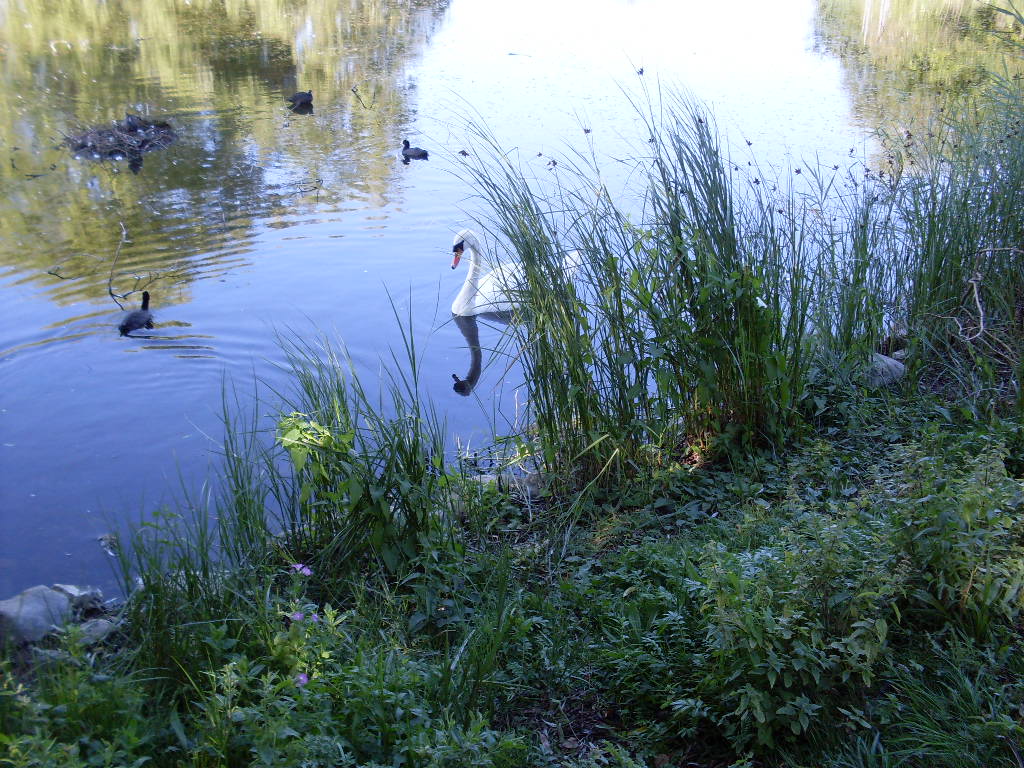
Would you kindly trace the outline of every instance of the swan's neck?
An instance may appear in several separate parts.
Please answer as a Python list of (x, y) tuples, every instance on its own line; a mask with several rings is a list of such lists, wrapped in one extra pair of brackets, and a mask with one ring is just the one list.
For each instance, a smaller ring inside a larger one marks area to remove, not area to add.
[(482, 266), (480, 257), (477, 248), (467, 242), (465, 246), (469, 253), (469, 267), (461, 290), (453, 303), (453, 312), (459, 314), (468, 307), (476, 295), (478, 288), (478, 283)]
[(482, 262), (477, 248), (472, 245), (466, 244), (469, 251), (469, 268), (465, 283), (476, 283), (482, 270)]

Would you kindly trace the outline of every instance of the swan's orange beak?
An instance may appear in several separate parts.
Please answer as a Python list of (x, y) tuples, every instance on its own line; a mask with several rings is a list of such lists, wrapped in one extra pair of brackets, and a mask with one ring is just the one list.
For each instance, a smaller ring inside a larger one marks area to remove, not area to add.
[(453, 261), (451, 267), (453, 270), (457, 267), (461, 258), (464, 248), (464, 242), (460, 242), (453, 246)]

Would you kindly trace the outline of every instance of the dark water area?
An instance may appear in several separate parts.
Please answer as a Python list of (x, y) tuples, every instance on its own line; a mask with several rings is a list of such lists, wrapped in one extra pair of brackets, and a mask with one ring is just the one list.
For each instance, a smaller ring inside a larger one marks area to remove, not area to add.
[[(746, 0), (727, 13), (666, 0), (504, 4), (478, 0), (327, 0), (323, 2), (124, 0), (95, 5), (49, 0), (0, 6), (0, 432), (0, 597), (37, 583), (68, 582), (113, 587), (111, 562), (97, 538), (200, 495), (205, 482), (215, 482), (225, 389), (245, 398), (289, 388), (279, 336), (328, 337), (344, 344), (366, 383), (377, 382), (389, 349), (402, 347), (397, 315), (408, 320), (422, 356), (423, 391), (444, 418), (452, 444), (482, 445), (521, 416), (527, 392), (517, 368), (487, 359), (504, 326), (481, 321), (477, 329), (485, 358), (472, 394), (456, 390), (474, 363), (463, 332), (448, 311), (466, 272), (449, 270), (453, 233), (487, 215), (466, 179), (464, 151), (478, 152), (469, 124), (483, 122), (517, 163), (544, 183), (557, 183), (557, 159), (593, 150), (612, 190), (627, 188), (635, 168), (626, 160), (647, 138), (632, 102), (665, 87), (686, 89), (713, 109), (735, 155), (778, 168), (810, 162), (850, 165), (872, 153), (871, 128), (850, 106), (850, 76), (827, 44), (815, 3), (798, 0), (781, 9)], [(175, 138), (132, 159), (76, 153), (68, 140), (133, 118), (171, 125)], [(151, 294), (154, 328), (118, 334), (125, 312), (138, 308), (143, 289)], [(429, 159), (402, 163), (402, 140), (430, 149)], [(287, 97), (312, 90), (312, 107), (291, 110)], [(260, 401), (260, 423), (272, 430), (274, 405)]]

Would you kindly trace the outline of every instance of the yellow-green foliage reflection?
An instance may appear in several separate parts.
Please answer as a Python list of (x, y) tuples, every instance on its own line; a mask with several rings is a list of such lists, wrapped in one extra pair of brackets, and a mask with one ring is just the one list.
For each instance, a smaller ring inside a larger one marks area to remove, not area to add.
[[(1007, 41), (1021, 41), (1021, 31), (1007, 15), (997, 12), (992, 5), (974, 0), (819, 0), (818, 32), (826, 48), (838, 53), (844, 65), (844, 77), (854, 103), (854, 111), (872, 125), (915, 124), (927, 117), (946, 97), (963, 95), (986, 80), (989, 72), (1002, 72), (1006, 53), (1015, 49)], [(1024, 70), (1019, 57), (1011, 57), (1007, 62), (1012, 74)]]
[[(0, 180), (7, 192), (0, 206), (0, 262), (51, 287), (56, 300), (105, 296), (109, 277), (115, 294), (133, 289), (136, 277), (172, 280), (179, 297), (191, 279), (228, 269), (245, 250), (252, 223), (354, 198), (372, 206), (387, 200), (395, 176), (394, 149), (411, 116), (403, 74), (440, 17), (447, 0), (115, 0), (103, 4), (70, 0), (15, 0), (0, 7)], [(146, 154), (143, 172), (133, 177), (125, 165), (71, 159), (63, 139), (123, 118), (127, 111), (170, 120), (181, 137), (170, 149)], [(298, 89), (315, 91), (316, 115), (300, 118), (289, 114), (283, 98)], [(129, 232), (116, 264), (111, 263), (122, 237), (121, 223)], [(196, 265), (192, 256), (213, 251), (218, 257)]]

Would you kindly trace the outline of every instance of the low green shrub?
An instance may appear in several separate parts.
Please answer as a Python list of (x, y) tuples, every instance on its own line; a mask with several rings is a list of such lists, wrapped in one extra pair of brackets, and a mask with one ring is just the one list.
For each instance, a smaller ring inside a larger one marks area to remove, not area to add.
[(12, 768), (83, 766), (139, 766), (149, 761), (151, 755), (164, 747), (168, 733), (151, 720), (154, 709), (138, 676), (126, 673), (121, 664), (115, 664), (105, 655), (86, 650), (76, 632), (72, 631), (57, 646), (37, 653), (33, 686), (16, 683), (8, 662), (0, 664), (0, 764)]
[(392, 573), (417, 555), (439, 529), (440, 517), (432, 487), (439, 482), (439, 454), (427, 455), (414, 425), (395, 420), (376, 425), (388, 435), (377, 434), (379, 441), (371, 452), (365, 441), (358, 445), (354, 424), (325, 426), (304, 414), (292, 413), (280, 419), (278, 440), (289, 451), (300, 486), (299, 501), (300, 509), (284, 538), (291, 553), (318, 569), (342, 570), (345, 563), (356, 564), (364, 554), (376, 554)]
[[(712, 719), (738, 748), (754, 741), (761, 747), (770, 747), (844, 715), (839, 710), (859, 689), (870, 686), (891, 650), (889, 623), (895, 615), (885, 593), (897, 589), (881, 571), (870, 549), (871, 533), (836, 523), (832, 529), (792, 533), (784, 545), (735, 554), (710, 545), (703, 558), (701, 591), (697, 594), (706, 617), (706, 647), (693, 697), (673, 702), (672, 709), (682, 724), (703, 718)], [(829, 548), (818, 548), (823, 539)]]
[[(669, 740), (692, 738), (699, 732), (716, 731), (738, 748), (770, 748), (844, 716), (842, 711), (861, 689), (872, 686), (892, 651), (889, 623), (898, 621), (895, 602), (904, 588), (899, 577), (888, 572), (895, 553), (886, 545), (884, 522), (851, 513), (847, 518), (826, 519), (810, 514), (799, 515), (787, 526), (776, 524), (776, 544), (751, 550), (731, 551), (722, 544), (688, 545), (677, 540), (639, 545), (580, 568), (563, 592), (570, 605), (585, 613), (585, 637), (576, 648), (585, 657), (609, 707), (635, 728), (642, 722), (650, 737)], [(743, 525), (760, 525), (749, 519)]]
[(463, 718), (452, 715), (449, 673), (460, 668), (461, 656), (452, 656), (444, 665), (361, 628), (349, 627), (355, 617), (327, 608), (308, 614), (309, 605), (281, 617), (284, 624), (271, 643), (269, 658), (259, 662), (240, 655), (208, 675), (193, 706), (194, 714), (182, 727), (182, 739), (193, 765), (218, 765), (226, 754), (229, 764), (264, 766), (306, 765), (343, 766), (407, 765), (412, 766), (512, 766), (525, 749), (520, 738), (491, 729), (482, 715), (468, 708)]
[(1021, 614), (1024, 585), (1024, 484), (1008, 477), (999, 448), (949, 460), (950, 445), (934, 440), (906, 449), (906, 480), (900, 500), (894, 499), (893, 541), (905, 555), (916, 578), (911, 604), (916, 620), (938, 628), (949, 623), (982, 642), (1012, 626)]

